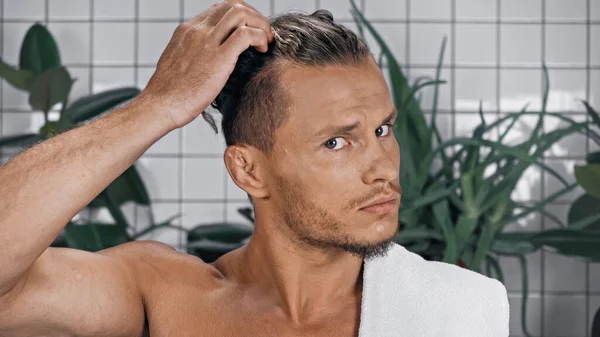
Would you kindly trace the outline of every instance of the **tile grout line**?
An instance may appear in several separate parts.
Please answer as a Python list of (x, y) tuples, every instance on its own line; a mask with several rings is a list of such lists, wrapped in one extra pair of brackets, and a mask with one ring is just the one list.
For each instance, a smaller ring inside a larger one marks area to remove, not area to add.
[[(590, 69), (591, 57), (591, 28), (590, 24), (591, 14), (591, 0), (587, 0), (586, 3), (586, 57), (586, 91), (585, 96), (587, 101), (590, 102), (590, 79), (591, 73)], [(585, 325), (586, 337), (589, 337), (590, 332), (590, 263), (589, 259), (586, 263), (585, 296)], [(588, 133), (585, 145), (585, 150), (586, 154), (590, 154), (590, 138)], [(590, 120), (588, 115), (585, 120)]]
[[(418, 18), (412, 18), (411, 23), (427, 24), (438, 25), (449, 24), (453, 23), (462, 24), (480, 24), (487, 25), (496, 23), (496, 19), (473, 19), (465, 18), (453, 20)], [(505, 25), (539, 25), (543, 22), (537, 21), (515, 20), (502, 20), (498, 23)], [(544, 23), (556, 25), (569, 25), (584, 26), (588, 24), (588, 21), (564, 21), (548, 20)], [(153, 18), (141, 18), (138, 22), (147, 23), (178, 23), (178, 19), (165, 18), (167, 19)], [(132, 19), (126, 18), (98, 18), (94, 21), (105, 23), (130, 23)], [(409, 23), (405, 20), (395, 19), (373, 18), (368, 20), (372, 23)], [(49, 19), (48, 22), (57, 23), (88, 23), (90, 20), (80, 19)], [(33, 23), (39, 20), (25, 18), (25, 19), (10, 18), (3, 21), (7, 23)], [(347, 18), (335, 19), (336, 22), (347, 23), (352, 23), (354, 20)], [(600, 25), (600, 20), (590, 20), (589, 25)]]
[[(501, 116), (500, 110), (501, 112), (501, 69), (500, 71), (502, 45), (501, 40), (501, 25), (500, 21), (501, 17), (501, 0), (496, 0), (496, 55), (496, 101), (495, 99), (497, 113), (496, 114), (499, 120)], [(498, 128), (496, 131), (498, 137), (500, 136)]]
[[(541, 336), (544, 336), (545, 332), (545, 286), (546, 288), (545, 279), (545, 250), (541, 249), (540, 260), (540, 266), (539, 266), (541, 274), (540, 281), (541, 294), (540, 303), (540, 328)], [(541, 40), (542, 64), (546, 64), (546, 45), (545, 41), (546, 35), (546, 26), (545, 22), (546, 14), (546, 0), (541, 0)], [(540, 176), (540, 188), (541, 198), (545, 197), (545, 184), (546, 184), (544, 171), (541, 169)], [(542, 231), (545, 230), (545, 220), (543, 215), (540, 220)], [(542, 90), (544, 90), (544, 78), (542, 73), (541, 83), (542, 81)], [(546, 160), (545, 156), (542, 154), (543, 161), (545, 162)], [(542, 126), (542, 131), (545, 129), (543, 124)]]
[[(178, 187), (179, 185), (178, 194), (178, 203), (177, 208), (180, 215), (180, 224), (183, 228), (183, 190), (184, 184), (183, 180), (184, 168), (183, 170), (184, 160), (183, 147), (184, 145), (183, 128), (180, 128), (178, 132), (178, 168), (179, 172), (178, 179)], [(179, 0), (180, 11), (179, 16), (179, 24), (183, 24), (185, 17), (185, 0)], [(178, 235), (178, 241), (179, 247), (183, 247), (183, 237), (184, 235), (181, 231)], [(187, 236), (185, 239), (185, 252), (187, 252)]]
[(90, 0), (90, 17), (89, 24), (90, 22), (89, 37), (90, 44), (89, 47), (89, 75), (88, 73), (89, 79), (89, 95), (93, 94), (93, 78), (94, 58), (93, 54), (94, 50), (94, 27), (95, 27), (94, 23), (95, 21), (94, 16), (94, 12), (95, 0)]
[[(3, 55), (4, 33), (5, 32), (4, 25), (4, 0), (0, 0), (0, 55)], [(3, 89), (5, 81), (0, 82), (0, 138), (3, 134), (3, 127), (2, 129), (3, 123), (4, 110), (3, 93)], [(2, 166), (4, 161), (4, 156), (3, 147), (0, 147), (0, 166)]]
[(401, 68), (405, 69), (406, 74), (406, 78), (409, 79), (410, 77), (410, 67), (406, 66), (410, 64), (410, 37), (411, 19), (410, 10), (411, 0), (406, 0), (406, 20), (405, 43), (405, 49), (406, 47), (405, 56), (405, 60), (404, 64)]
[[(139, 10), (140, 0), (135, 0), (134, 5), (134, 32), (133, 53), (134, 51), (133, 60), (133, 72), (134, 78), (133, 82), (135, 87), (138, 87), (139, 75), (138, 63), (139, 51)], [(134, 228), (136, 232), (139, 230), (138, 215), (138, 205), (134, 202)], [(152, 208), (149, 208), (148, 212), (152, 212)], [(150, 214), (149, 220), (153, 218)]]
[[(94, 44), (94, 12), (95, 0), (90, 0), (90, 7), (89, 11), (90, 17), (88, 21), (90, 25), (89, 30), (89, 54), (88, 75), (89, 79), (88, 88), (88, 94), (91, 95), (93, 94), (93, 85), (94, 81), (93, 70), (94, 56), (93, 58)], [(91, 218), (92, 214), (91, 210), (87, 211), (88, 218)]]
[[(443, 65), (441, 69), (452, 69), (450, 68), (463, 69), (495, 70), (498, 65), (494, 65), (471, 63), (464, 63), (453, 66), (449, 65)], [(562, 64), (551, 64), (547, 65), (549, 70), (586, 70), (589, 68), (584, 64)], [(505, 70), (540, 70), (540, 66), (531, 64), (514, 64), (501, 65), (498, 69)], [(95, 68), (131, 68), (132, 64), (116, 63), (109, 64), (96, 64)], [(406, 65), (405, 67), (411, 69), (417, 69), (436, 70), (436, 64), (417, 64)], [(89, 65), (85, 63), (65, 63), (64, 65), (70, 68), (84, 68)], [(156, 63), (139, 63), (138, 68), (156, 68)], [(591, 65), (590, 63), (589, 70), (600, 70), (600, 65)], [(387, 69), (388, 65), (383, 65), (383, 68)]]
[[(450, 67), (450, 79), (451, 85), (450, 89), (451, 103), (451, 137), (455, 139), (456, 131), (456, 0), (451, 0), (451, 21), (450, 25), (451, 29), (450, 36), (451, 36)], [(451, 152), (454, 152), (453, 148)]]
[[(567, 110), (564, 110), (559, 112), (572, 117), (585, 117), (586, 113), (581, 111)], [(26, 109), (20, 108), (11, 108), (9, 109), (5, 109), (5, 114), (16, 114), (30, 112), (32, 111)], [(492, 109), (485, 112), (489, 114), (494, 113), (516, 113), (520, 111), (516, 110), (500, 110)], [(554, 156), (546, 157), (553, 159), (560, 158), (564, 158), (568, 159), (570, 158), (585, 159), (585, 156), (578, 156), (566, 155), (564, 156)], [(473, 110), (460, 110), (456, 112), (463, 115), (477, 115), (479, 111)], [(451, 109), (438, 109), (438, 114), (445, 115), (453, 114)], [(211, 153), (198, 153), (202, 155), (210, 154)], [(425, 111), (427, 113), (431, 113), (426, 108)], [(31, 113), (39, 113), (35, 111)], [(169, 153), (164, 153), (167, 155)], [(194, 154), (190, 154), (193, 156)]]

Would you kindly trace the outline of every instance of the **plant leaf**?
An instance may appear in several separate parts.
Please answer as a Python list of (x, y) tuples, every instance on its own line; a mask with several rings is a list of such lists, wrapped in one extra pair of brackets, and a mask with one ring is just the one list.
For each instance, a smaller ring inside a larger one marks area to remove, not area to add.
[(591, 107), (587, 101), (582, 101), (582, 102), (586, 108), (587, 113), (590, 115), (595, 124), (599, 127), (600, 127), (600, 115)]
[(420, 227), (416, 228), (411, 228), (399, 230), (396, 239), (396, 243), (403, 245), (412, 242), (416, 241), (429, 240), (436, 240), (443, 241), (444, 237), (437, 231), (425, 228)]
[(89, 251), (96, 251), (118, 245), (129, 241), (128, 235), (123, 227), (115, 224), (107, 224), (93, 223), (77, 225), (71, 223), (66, 226), (64, 232), (64, 236), (68, 246), (71, 248), (79, 249)]
[(193, 242), (201, 240), (207, 240), (226, 243), (238, 243), (252, 235), (253, 228), (247, 225), (232, 223), (212, 223), (208, 224), (202, 224), (198, 225), (188, 232), (188, 242)]
[(582, 257), (594, 261), (600, 261), (600, 232), (565, 229), (557, 229), (555, 230), (548, 230), (532, 237), (531, 241), (534, 245), (551, 247), (557, 254)]
[(140, 93), (140, 89), (133, 87), (124, 87), (105, 91), (100, 93), (80, 98), (65, 110), (64, 117), (62, 115), (61, 118), (69, 117), (67, 118), (74, 123), (78, 123), (97, 116), (122, 103), (136, 96)]
[(73, 81), (67, 70), (63, 67), (58, 67), (56, 68), (52, 68), (45, 71), (34, 79), (31, 85), (30, 90), (29, 103), (34, 110), (39, 110), (47, 112), (56, 104), (67, 100)]
[(30, 27), (25, 36), (21, 46), (19, 68), (31, 71), (37, 75), (42, 73), (49, 69), (60, 67), (61, 63), (59, 51), (56, 43), (50, 32), (43, 25), (36, 23)]
[[(592, 216), (600, 214), (600, 200), (593, 197), (587, 194), (584, 194), (574, 201), (569, 211), (568, 216), (568, 225), (576, 224), (587, 219)], [(599, 220), (586, 225), (583, 229), (590, 230), (600, 230), (600, 218)]]
[(7, 64), (0, 59), (0, 78), (4, 78), (9, 84), (18, 89), (28, 91), (31, 84), (35, 76), (33, 72), (25, 69), (17, 69)]
[[(105, 190), (110, 199), (114, 200), (115, 204), (119, 206), (128, 201), (132, 201), (141, 205), (150, 205), (150, 199), (145, 186), (134, 164), (121, 175), (114, 180)], [(96, 208), (108, 206), (104, 200), (98, 196), (87, 207)]]
[(488, 253), (486, 256), (486, 259), (487, 265), (493, 269), (496, 274), (496, 279), (502, 283), (504, 283), (504, 275), (502, 271), (502, 269), (497, 259)]
[(207, 240), (201, 240), (203, 241), (188, 242), (187, 247), (187, 252), (192, 255), (196, 256), (203, 260), (204, 262), (209, 263), (216, 261), (220, 257), (225, 254), (242, 246), (242, 243), (228, 243), (218, 242)]
[(586, 157), (586, 159), (587, 163), (592, 164), (600, 164), (600, 152), (592, 152), (594, 153), (589, 153)]
[(501, 233), (498, 233), (495, 238), (490, 249), (495, 253), (502, 255), (529, 254), (537, 251), (540, 247), (532, 243), (531, 240), (539, 232), (505, 232)]
[(37, 134), (25, 134), (23, 135), (8, 136), (0, 137), (0, 147), (29, 147), (43, 140), (45, 138), (41, 135)]
[(600, 164), (590, 164), (585, 166), (575, 166), (575, 173), (576, 181), (585, 189), (587, 193), (596, 198), (600, 199)]

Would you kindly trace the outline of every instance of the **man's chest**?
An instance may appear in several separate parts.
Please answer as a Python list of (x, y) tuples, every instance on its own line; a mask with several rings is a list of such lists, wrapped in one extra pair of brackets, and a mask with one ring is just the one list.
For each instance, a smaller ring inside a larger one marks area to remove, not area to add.
[(146, 308), (146, 315), (148, 323), (149, 337), (178, 336), (217, 336), (221, 337), (256, 336), (306, 336), (351, 337), (358, 336), (359, 314), (356, 309), (350, 308), (344, 313), (332, 317), (316, 324), (295, 324), (286, 319), (278, 311), (266, 306), (263, 299), (253, 299), (237, 294), (194, 293), (172, 292), (167, 296), (150, 300)]

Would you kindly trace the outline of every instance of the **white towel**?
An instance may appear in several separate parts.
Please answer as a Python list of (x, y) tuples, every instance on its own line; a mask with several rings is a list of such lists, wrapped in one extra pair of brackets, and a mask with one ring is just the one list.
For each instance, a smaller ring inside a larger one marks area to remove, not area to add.
[(501, 282), (481, 274), (446, 263), (429, 261), (397, 244), (388, 253), (386, 257), (372, 259), (365, 262), (363, 274), (363, 288), (359, 337), (509, 337), (509, 305), (506, 290)]

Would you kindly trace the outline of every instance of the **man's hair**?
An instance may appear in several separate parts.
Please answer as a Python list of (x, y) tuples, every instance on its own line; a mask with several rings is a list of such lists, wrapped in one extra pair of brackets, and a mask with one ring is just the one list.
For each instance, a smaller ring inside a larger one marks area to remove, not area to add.
[[(296, 12), (288, 12), (270, 19), (274, 35), (274, 41), (269, 44), (267, 53), (261, 53), (251, 46), (240, 55), (233, 71), (224, 87), (211, 105), (222, 114), (222, 128), (227, 146), (239, 143), (250, 144), (269, 156), (273, 148), (275, 131), (285, 120), (289, 101), (280, 82), (282, 71), (291, 66), (305, 66), (321, 68), (328, 66), (358, 66), (366, 61), (371, 55), (365, 43), (352, 31), (343, 25), (334, 22), (332, 14), (325, 10), (318, 10), (311, 14)], [(205, 118), (211, 119), (205, 112)]]

